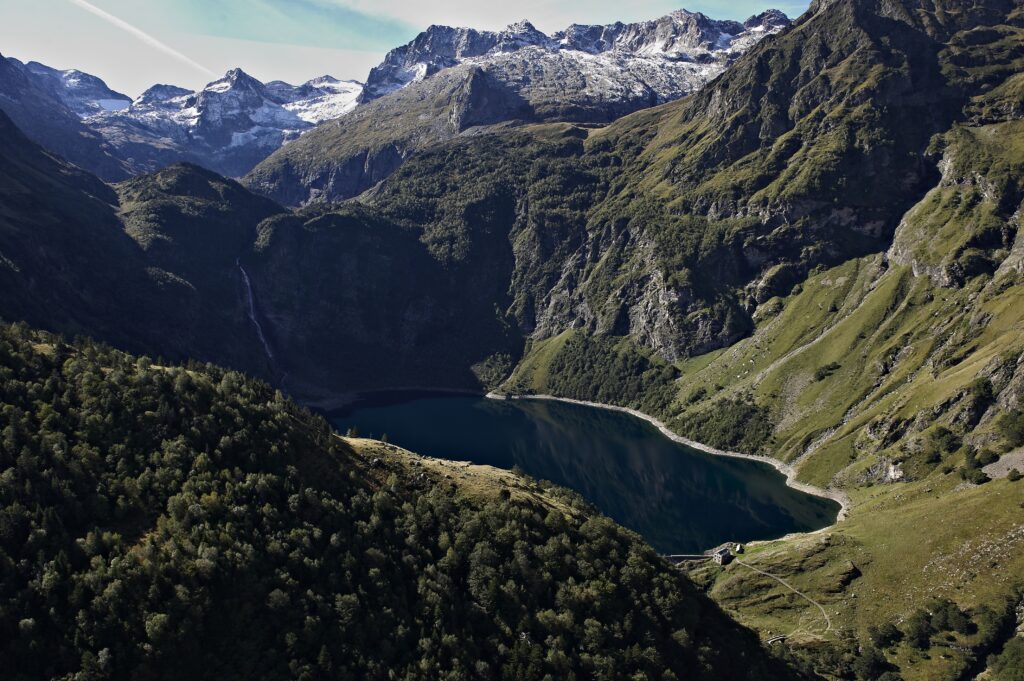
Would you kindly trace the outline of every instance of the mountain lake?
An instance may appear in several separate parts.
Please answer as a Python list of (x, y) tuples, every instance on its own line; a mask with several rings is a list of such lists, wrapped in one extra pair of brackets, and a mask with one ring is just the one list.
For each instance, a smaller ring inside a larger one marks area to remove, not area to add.
[(661, 554), (698, 553), (727, 541), (743, 542), (777, 538), (792, 532), (812, 531), (834, 524), (840, 505), (787, 487), (785, 477), (768, 464), (707, 454), (668, 439), (648, 422), (627, 413), (551, 400), (496, 400), (477, 396), (408, 392), (365, 394), (343, 410), (332, 413), (329, 418), (342, 434), (355, 427), (360, 437), (387, 437), (389, 442), (425, 456), (511, 469), (516, 466), (529, 475), (575, 490), (606, 515), (641, 535)]

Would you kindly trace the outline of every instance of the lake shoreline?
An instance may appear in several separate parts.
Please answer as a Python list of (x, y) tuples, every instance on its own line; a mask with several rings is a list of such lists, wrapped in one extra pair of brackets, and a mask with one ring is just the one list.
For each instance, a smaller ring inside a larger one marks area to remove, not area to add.
[(827, 531), (848, 517), (851, 503), (848, 495), (841, 490), (833, 488), (823, 488), (801, 482), (796, 479), (796, 470), (788, 464), (772, 457), (721, 450), (689, 439), (679, 435), (671, 430), (659, 419), (634, 409), (620, 406), (548, 395), (505, 395), (491, 392), (485, 395), (486, 399), (503, 400), (522, 400), (555, 401), (625, 413), (645, 421), (656, 428), (662, 435), (675, 442), (710, 455), (747, 460), (769, 465), (785, 476), (787, 486), (798, 491), (820, 498), (828, 499), (839, 504), (840, 508), (835, 523), (815, 531), (789, 534), (779, 539), (785, 539)]

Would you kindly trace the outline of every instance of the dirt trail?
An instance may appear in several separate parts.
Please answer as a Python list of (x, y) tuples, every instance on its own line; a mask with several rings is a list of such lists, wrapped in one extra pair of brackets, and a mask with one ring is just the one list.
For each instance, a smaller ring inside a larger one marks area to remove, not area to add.
[[(776, 581), (812, 604), (820, 611), (826, 623), (826, 627), (824, 631), (821, 635), (823, 636), (832, 630), (832, 625), (831, 620), (826, 610), (822, 605), (781, 578), (759, 569), (737, 558), (735, 562), (753, 571)], [(801, 630), (801, 627), (798, 628), (789, 634), (789, 637)]]

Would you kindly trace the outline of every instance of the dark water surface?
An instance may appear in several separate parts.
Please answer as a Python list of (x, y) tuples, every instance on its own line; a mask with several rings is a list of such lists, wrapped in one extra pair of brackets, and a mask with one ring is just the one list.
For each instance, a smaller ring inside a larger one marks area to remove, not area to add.
[(342, 433), (354, 425), (361, 436), (387, 436), (390, 442), (423, 455), (511, 469), (516, 464), (531, 476), (574, 489), (615, 521), (638, 532), (657, 550), (664, 553), (686, 553), (704, 550), (724, 542), (776, 538), (791, 532), (815, 530), (833, 523), (840, 507), (836, 503), (787, 488), (784, 476), (766, 464), (705, 454), (669, 440), (647, 422), (625, 413), (553, 401), (496, 401), (474, 396), (403, 393), (371, 394), (343, 412), (332, 415), (331, 420)]

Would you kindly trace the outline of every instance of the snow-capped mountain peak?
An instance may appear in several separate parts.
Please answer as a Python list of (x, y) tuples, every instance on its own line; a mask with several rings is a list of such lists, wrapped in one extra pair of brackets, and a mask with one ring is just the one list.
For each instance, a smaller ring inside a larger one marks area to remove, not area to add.
[(29, 62), (22, 67), (33, 77), (35, 82), (55, 96), (77, 115), (83, 119), (93, 115), (126, 109), (132, 100), (127, 96), (112, 90), (99, 78), (75, 69), (58, 70), (36, 62)]
[[(30, 90), (42, 94), (31, 101), (49, 101), (49, 108), (62, 111), (71, 141), (96, 132), (110, 151), (102, 151), (133, 172), (151, 171), (177, 160), (190, 160), (227, 175), (241, 176), (275, 150), (325, 121), (341, 118), (359, 105), (447, 72), (438, 92), (452, 83), (460, 83), (450, 129), (457, 131), (498, 122), (549, 120), (604, 123), (637, 110), (688, 95), (702, 87), (757, 42), (784, 29), (791, 22), (783, 13), (771, 9), (744, 22), (714, 20), (701, 13), (679, 10), (650, 21), (601, 25), (575, 25), (549, 36), (524, 19), (495, 32), (435, 25), (393, 50), (370, 72), (366, 86), (322, 75), (297, 86), (281, 81), (263, 82), (238, 67), (196, 91), (163, 84), (153, 86), (135, 100), (113, 91), (100, 79), (76, 70), (61, 71), (38, 64), (6, 60), (9, 91)], [(430, 82), (415, 91), (428, 98), (435, 90)], [(411, 100), (397, 97), (393, 105), (399, 110)], [(373, 110), (391, 116), (390, 103)]]
[(362, 84), (355, 81), (342, 81), (327, 75), (309, 80), (298, 88), (284, 84), (289, 90), (282, 88), (275, 90), (272, 86), (278, 83), (267, 84), (267, 89), (282, 98), (278, 101), (287, 109), (309, 124), (314, 125), (343, 116), (357, 106), (363, 88)]
[(528, 19), (523, 19), (519, 21), (509, 24), (503, 33), (518, 34), (533, 34), (540, 33)]
[[(433, 25), (408, 44), (391, 51), (369, 75), (362, 99), (368, 101), (428, 78), (439, 71), (463, 63), (472, 63), (487, 69), (509, 68), (520, 74), (528, 70), (525, 61), (564, 60), (577, 69), (586, 55), (599, 57), (588, 62), (597, 79), (606, 79), (625, 72), (635, 72), (636, 78), (651, 85), (662, 101), (684, 95), (720, 73), (728, 64), (758, 41), (785, 28), (791, 22), (781, 11), (769, 10), (742, 23), (712, 19), (701, 13), (681, 9), (654, 20), (629, 24), (591, 25), (575, 24), (549, 37), (526, 20), (514, 23), (498, 33)], [(516, 64), (510, 64), (509, 54), (524, 52)], [(687, 67), (683, 64), (699, 64), (701, 68)]]
[(264, 90), (264, 84), (243, 71), (240, 67), (227, 71), (224, 77), (210, 83), (204, 88), (203, 92), (224, 93), (232, 90), (237, 91), (243, 90), (262, 95)]
[(166, 84), (153, 86), (123, 110), (103, 112), (90, 119), (95, 127), (144, 169), (155, 169), (164, 163), (166, 158), (175, 156), (193, 159), (227, 175), (240, 176), (274, 150), (324, 121), (340, 117), (356, 106), (362, 84), (321, 76), (298, 86), (279, 81), (265, 83), (236, 67), (196, 92)]

